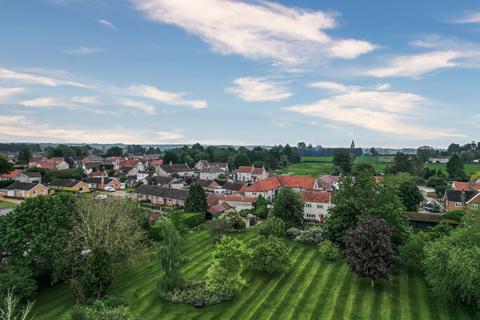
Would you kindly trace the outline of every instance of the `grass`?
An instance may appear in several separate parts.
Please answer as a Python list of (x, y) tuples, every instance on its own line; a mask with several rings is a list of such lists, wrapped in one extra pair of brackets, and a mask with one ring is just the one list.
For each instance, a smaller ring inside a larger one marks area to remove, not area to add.
[[(308, 176), (316, 176), (328, 174), (331, 174), (333, 170), (333, 162), (332, 164), (333, 157), (321, 156), (314, 156), (310, 157), (302, 157), (302, 161), (299, 163), (292, 164), (285, 168), (276, 171), (279, 174), (286, 174)], [(373, 157), (375, 156), (364, 156), (355, 158), (354, 165), (362, 163), (367, 163), (373, 166), (376, 172), (384, 172), (386, 168), (392, 164), (391, 157), (385, 156)], [(469, 176), (476, 172), (480, 171), (480, 163), (469, 163), (464, 165), (465, 173)], [(446, 172), (446, 164), (430, 163), (424, 166), (436, 170), (440, 169)]]
[[(218, 305), (197, 309), (192, 306), (166, 303), (160, 300), (157, 293), (157, 283), (161, 274), (158, 262), (153, 253), (127, 269), (115, 279), (109, 294), (127, 299), (132, 309), (140, 314), (143, 319), (297, 319), (460, 319), (475, 319), (474, 311), (462, 306), (454, 306), (448, 307), (431, 298), (422, 276), (404, 271), (388, 280), (378, 281), (375, 287), (371, 287), (368, 280), (361, 279), (354, 275), (343, 262), (327, 262), (321, 259), (316, 248), (288, 242), (293, 266), (289, 272), (272, 276), (247, 274), (247, 286), (232, 301)], [(201, 279), (212, 260), (210, 256), (213, 246), (210, 236), (204, 231), (190, 233), (187, 237), (186, 256), (188, 262), (183, 271), (188, 279)], [(60, 285), (44, 291), (39, 295), (35, 312), (39, 319), (59, 319), (74, 305), (66, 285)], [(236, 236), (248, 242), (257, 236), (256, 231), (249, 231)]]
[(6, 202), (0, 201), (0, 209), (8, 208), (12, 207), (16, 205), (15, 203)]

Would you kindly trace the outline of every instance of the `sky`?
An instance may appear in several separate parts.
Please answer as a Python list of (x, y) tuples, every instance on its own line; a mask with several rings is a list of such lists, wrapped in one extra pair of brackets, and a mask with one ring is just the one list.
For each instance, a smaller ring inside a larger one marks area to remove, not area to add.
[(446, 148), (451, 142), (464, 143), (480, 139), (480, 2), (456, 0), (392, 1), (368, 0), (252, 1), (242, 0), (46, 0), (11, 1), (0, 1), (0, 142), (179, 144), (186, 143), (249, 145), (295, 144), (300, 141), (323, 146), (350, 146), (351, 140), (364, 147), (417, 147), (423, 145)]

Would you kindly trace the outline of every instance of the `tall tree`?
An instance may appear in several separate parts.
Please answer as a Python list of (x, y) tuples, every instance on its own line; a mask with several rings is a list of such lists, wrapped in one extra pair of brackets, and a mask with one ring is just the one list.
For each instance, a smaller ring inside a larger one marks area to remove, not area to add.
[(246, 154), (240, 153), (241, 154), (237, 154), (234, 159), (235, 168), (237, 168), (240, 166), (247, 166), (251, 165), (250, 159), (249, 158)]
[(432, 148), (428, 146), (423, 146), (418, 148), (417, 149), (416, 154), (418, 159), (424, 163), (428, 161), (433, 154), (434, 151), (433, 148)]
[(208, 208), (207, 198), (204, 189), (200, 185), (196, 183), (192, 183), (189, 188), (188, 194), (185, 202), (185, 206), (184, 210), (187, 212), (206, 212)]
[(29, 147), (24, 147), (19, 153), (18, 159), (19, 163), (24, 164), (28, 164), (31, 160), (32, 159), (32, 155), (31, 151)]
[(399, 195), (407, 211), (416, 212), (419, 204), (424, 199), (418, 188), (415, 182), (411, 179), (401, 183), (399, 187), (400, 194)]
[(282, 188), (279, 192), (275, 198), (271, 212), (271, 216), (277, 217), (284, 221), (286, 228), (296, 227), (303, 223), (303, 216), (304, 204), (299, 194), (288, 188)]
[(107, 150), (106, 155), (108, 157), (121, 157), (123, 155), (123, 151), (121, 147), (117, 146), (113, 146)]
[(333, 162), (334, 166), (340, 169), (342, 173), (351, 173), (352, 169), (353, 160), (351, 155), (347, 150), (343, 149), (339, 149), (337, 150), (336, 150), (333, 158)]
[(161, 241), (158, 247), (158, 254), (160, 259), (160, 263), (165, 273), (160, 282), (161, 287), (166, 290), (171, 290), (180, 287), (183, 283), (183, 277), (181, 271), (181, 269), (184, 264), (184, 260), (182, 256), (183, 252), (182, 249), (183, 239), (174, 225), (168, 218), (160, 222), (160, 233)]
[(11, 163), (9, 162), (7, 158), (1, 155), (0, 156), (0, 174), (8, 173), (8, 172), (12, 171), (13, 167)]
[(463, 162), (461, 158), (458, 154), (454, 154), (450, 159), (447, 164), (447, 171), (450, 179), (458, 180), (462, 180), (466, 179), (466, 175), (464, 171), (464, 166)]
[(346, 244), (345, 254), (346, 260), (352, 271), (362, 277), (369, 278), (373, 288), (375, 279), (387, 277), (398, 264), (398, 259), (392, 246), (391, 239), (391, 230), (385, 220), (381, 219), (369, 218), (360, 220), (356, 228), (348, 232), (348, 236)]

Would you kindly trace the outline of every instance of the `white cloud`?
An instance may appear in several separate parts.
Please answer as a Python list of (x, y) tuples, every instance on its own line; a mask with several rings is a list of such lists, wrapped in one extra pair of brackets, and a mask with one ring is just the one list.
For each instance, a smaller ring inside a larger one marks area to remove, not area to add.
[(4, 68), (0, 68), (0, 80), (5, 80), (12, 81), (20, 83), (25, 83), (43, 85), (54, 87), (59, 86), (71, 86), (83, 88), (90, 88), (90, 86), (79, 82), (61, 79), (56, 78), (47, 76), (33, 74), (31, 73), (20, 72), (13, 70)]
[(153, 86), (147, 85), (135, 85), (127, 88), (127, 93), (136, 96), (147, 98), (164, 103), (170, 105), (187, 106), (196, 109), (201, 109), (207, 107), (207, 102), (204, 100), (190, 100), (183, 98), (187, 93), (179, 92), (170, 92), (161, 90)]
[(98, 19), (97, 22), (107, 27), (108, 28), (112, 29), (116, 29), (115, 25), (110, 21), (106, 19)]
[(75, 96), (67, 99), (63, 98), (51, 97), (41, 97), (19, 101), (17, 103), (23, 106), (31, 108), (57, 108), (69, 110), (74, 111), (85, 111), (92, 112), (100, 114), (116, 114), (107, 110), (100, 108), (101, 104), (96, 97), (90, 96)]
[(26, 100), (21, 101), (20, 104), (24, 106), (37, 108), (48, 107), (63, 107), (68, 108), (72, 107), (72, 104), (68, 101), (52, 97), (39, 97), (41, 98), (37, 98)]
[(388, 83), (381, 83), (383, 84), (379, 84), (374, 88), (379, 91), (383, 91), (387, 90), (391, 88), (391, 85)]
[(334, 92), (342, 93), (357, 90), (355, 89), (359, 87), (347, 86), (336, 82), (328, 81), (319, 81), (308, 84), (308, 87), (322, 89), (329, 91)]
[[(408, 123), (410, 116), (414, 115), (421, 106), (429, 103), (426, 99), (416, 94), (391, 91), (379, 91), (364, 89), (357, 87), (345, 86), (343, 91), (337, 90), (336, 94), (311, 104), (297, 105), (286, 107), (286, 110), (309, 116), (316, 117), (342, 124), (352, 125), (356, 127), (363, 128), (378, 132), (420, 139), (430, 138), (451, 137), (460, 136), (456, 133), (448, 130), (438, 130), (411, 124)], [(324, 89), (331, 90), (328, 87)]]
[(350, 59), (374, 50), (376, 46), (366, 41), (351, 39), (333, 39), (323, 31), (337, 26), (333, 13), (288, 7), (269, 1), (261, 1), (254, 3), (243, 1), (221, 0), (134, 0), (137, 9), (141, 11), (150, 19), (157, 22), (175, 25), (199, 37), (210, 45), (214, 51), (223, 54), (236, 54), (249, 58), (266, 58), (292, 64), (304, 62), (313, 57), (320, 59), (328, 57)]
[(116, 101), (124, 106), (125, 106), (136, 109), (141, 110), (148, 114), (155, 114), (155, 107), (152, 105), (139, 101), (138, 101), (127, 99), (126, 99), (121, 98)]
[(4, 141), (38, 141), (53, 142), (76, 143), (133, 143), (138, 144), (177, 143), (184, 138), (182, 130), (166, 131), (147, 131), (131, 130), (122, 127), (110, 126), (108, 128), (92, 129), (80, 129), (72, 127), (65, 128), (57, 125), (53, 126), (49, 124), (34, 122), (28, 119), (24, 116), (0, 116), (0, 132), (4, 133), (0, 138)]
[(16, 94), (21, 93), (25, 91), (25, 88), (21, 87), (0, 87), (0, 103), (4, 103), (8, 102), (8, 98)]
[(451, 21), (452, 23), (465, 24), (471, 24), (480, 23), (480, 12), (476, 11), (474, 12), (469, 12), (463, 16), (459, 18), (455, 19)]
[(90, 47), (83, 46), (79, 46), (79, 47), (71, 49), (68, 49), (64, 50), (64, 53), (72, 55), (83, 55), (102, 52), (106, 51), (102, 48)]
[(293, 95), (288, 90), (279, 83), (269, 81), (265, 78), (259, 77), (244, 77), (242, 78), (238, 78), (233, 81), (234, 86), (227, 88), (227, 92), (237, 95), (241, 99), (249, 102), (272, 101), (281, 101)]

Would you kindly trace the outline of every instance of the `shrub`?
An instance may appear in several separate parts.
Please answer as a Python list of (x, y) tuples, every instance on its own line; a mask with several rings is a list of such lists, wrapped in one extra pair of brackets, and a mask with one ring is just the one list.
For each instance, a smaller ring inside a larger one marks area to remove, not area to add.
[(430, 239), (428, 234), (424, 232), (420, 232), (411, 234), (409, 238), (404, 245), (400, 246), (400, 255), (402, 263), (408, 268), (412, 270), (418, 271), (422, 271), (423, 269), (422, 263), (425, 257), (425, 253), (424, 249)]
[(465, 211), (463, 210), (453, 210), (445, 213), (443, 216), (444, 219), (447, 219), (460, 222), (464, 215), (465, 215)]
[(287, 229), (286, 233), (288, 237), (289, 238), (293, 240), (302, 233), (302, 230), (294, 227), (292, 228)]
[(206, 289), (205, 283), (188, 283), (184, 287), (175, 289), (170, 291), (164, 291), (160, 292), (160, 297), (164, 300), (172, 303), (181, 304), (188, 304), (195, 305), (200, 304), (203, 306), (207, 306), (221, 303), (227, 301), (231, 300), (233, 297), (233, 292), (229, 290), (224, 290), (210, 291)]
[(203, 212), (195, 212), (191, 213), (185, 213), (181, 215), (181, 220), (184, 225), (189, 228), (192, 228), (197, 226), (201, 224), (205, 221), (205, 213)]
[(319, 247), (319, 251), (323, 258), (327, 260), (335, 260), (339, 258), (341, 253), (340, 254), (340, 249), (334, 243), (329, 240), (325, 240), (320, 243)]
[(33, 297), (36, 291), (37, 287), (36, 282), (33, 278), (32, 272), (29, 268), (18, 266), (8, 265), (4, 266), (0, 265), (0, 300), (7, 296), (9, 292), (10, 293), (20, 300), (28, 299)]
[(131, 312), (130, 308), (126, 304), (122, 303), (115, 303), (111, 304), (112, 300), (95, 300), (92, 304), (84, 305), (76, 305), (71, 313), (64, 319), (69, 320), (137, 320), (142, 319), (137, 315)]
[(294, 241), (299, 242), (305, 244), (315, 245), (319, 243), (323, 240), (323, 231), (321, 227), (313, 227), (302, 231), (294, 240)]
[(226, 219), (230, 225), (232, 229), (238, 231), (243, 230), (247, 227), (245, 222), (238, 213), (234, 210), (229, 210), (224, 213), (225, 220)]
[(262, 224), (258, 227), (259, 234), (265, 236), (285, 237), (285, 223), (280, 218), (276, 217), (271, 217), (268, 219)]
[(255, 270), (267, 273), (285, 272), (290, 268), (291, 264), (289, 257), (289, 253), (284, 243), (279, 238), (271, 236), (272, 237), (261, 237), (252, 243), (252, 249), (251, 266), (253, 270)]

